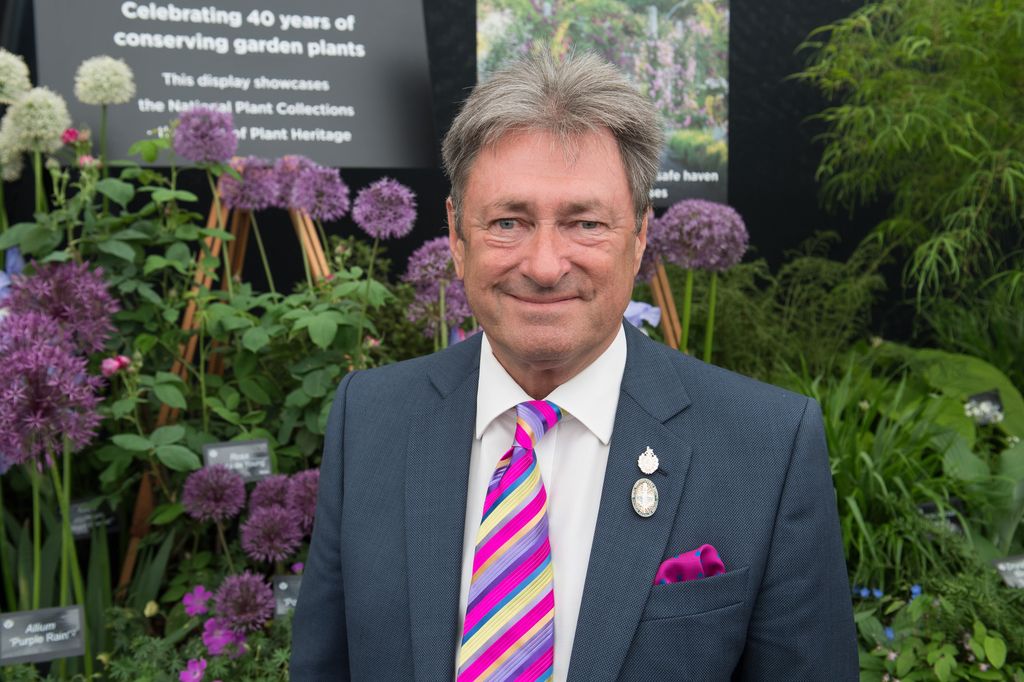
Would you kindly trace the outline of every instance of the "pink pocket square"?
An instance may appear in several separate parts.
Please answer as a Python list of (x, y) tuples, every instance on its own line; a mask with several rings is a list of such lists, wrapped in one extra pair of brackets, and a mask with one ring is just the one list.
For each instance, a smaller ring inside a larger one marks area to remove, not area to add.
[(699, 548), (666, 560), (660, 565), (653, 584), (667, 584), (714, 576), (725, 572), (725, 567), (714, 547), (706, 543)]

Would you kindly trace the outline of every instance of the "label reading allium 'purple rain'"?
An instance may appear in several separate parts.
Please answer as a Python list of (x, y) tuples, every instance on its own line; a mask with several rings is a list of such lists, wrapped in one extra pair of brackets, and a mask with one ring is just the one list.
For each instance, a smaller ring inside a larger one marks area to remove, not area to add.
[(993, 563), (1001, 575), (1006, 585), (1012, 588), (1024, 589), (1024, 555), (1017, 555), (996, 560)]
[(246, 482), (256, 481), (267, 477), (272, 474), (269, 452), (269, 446), (267, 440), (252, 440), (250, 441), (236, 441), (208, 444), (203, 446), (203, 452), (205, 466), (222, 465), (240, 474)]
[(37, 662), (84, 655), (83, 611), (80, 605), (0, 614), (0, 665)]
[(115, 526), (117, 517), (103, 509), (97, 508), (97, 500), (93, 500), (83, 500), (71, 503), (69, 509), (70, 513), (72, 534), (77, 539), (89, 537), (93, 528), (105, 527), (109, 530)]
[(301, 575), (278, 575), (273, 577), (273, 587), (275, 599), (275, 615), (279, 617), (283, 616), (295, 608), (301, 584)]

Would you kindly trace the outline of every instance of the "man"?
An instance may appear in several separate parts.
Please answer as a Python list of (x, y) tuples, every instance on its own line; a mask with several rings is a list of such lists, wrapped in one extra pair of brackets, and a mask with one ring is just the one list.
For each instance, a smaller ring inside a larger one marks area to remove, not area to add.
[[(857, 658), (849, 591), (819, 409), (811, 400), (709, 366), (647, 339), (622, 321), (645, 246), (649, 198), (662, 141), (656, 111), (616, 70), (590, 55), (556, 64), (546, 58), (518, 63), (475, 89), (444, 140), (444, 161), (453, 187), (447, 204), (452, 257), (483, 334), (432, 356), (347, 376), (338, 389), (327, 430), (314, 535), (294, 621), (292, 675), (296, 680), (730, 680), (856, 680)], [(684, 557), (698, 568), (688, 581), (663, 578)]]

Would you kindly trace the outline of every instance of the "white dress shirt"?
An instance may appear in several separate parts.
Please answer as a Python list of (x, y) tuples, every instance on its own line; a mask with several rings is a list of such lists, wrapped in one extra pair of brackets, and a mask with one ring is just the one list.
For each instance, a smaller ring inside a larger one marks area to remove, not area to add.
[[(622, 327), (606, 351), (576, 376), (555, 389), (546, 399), (557, 403), (564, 413), (559, 423), (542, 437), (535, 450), (546, 493), (554, 587), (554, 681), (566, 680), (592, 544), (627, 351), (624, 331)], [(475, 434), (471, 452), (465, 521), (459, 615), (459, 643), (468, 600), (476, 541), (487, 485), (500, 459), (513, 443), (516, 415), (514, 406), (532, 398), (514, 381), (494, 356), (487, 337), (482, 337)], [(457, 642), (456, 671), (459, 653)]]

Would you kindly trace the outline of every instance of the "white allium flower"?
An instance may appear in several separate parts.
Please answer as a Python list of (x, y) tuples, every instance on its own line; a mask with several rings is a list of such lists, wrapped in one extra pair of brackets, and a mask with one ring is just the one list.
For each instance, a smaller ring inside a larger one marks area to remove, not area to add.
[(64, 98), (46, 87), (36, 87), (21, 97), (9, 107), (7, 116), (10, 120), (10, 130), (13, 147), (20, 151), (39, 151), (51, 154), (62, 146), (61, 134), (72, 124)]
[(988, 400), (975, 401), (971, 400), (964, 404), (965, 415), (973, 419), (977, 425), (983, 425), (996, 424), (1003, 421), (1004, 415), (999, 404)]
[(29, 70), (23, 58), (0, 47), (0, 102), (9, 104), (32, 88), (29, 76)]
[(93, 105), (125, 104), (134, 97), (136, 90), (133, 73), (129, 66), (122, 60), (107, 56), (96, 56), (83, 61), (76, 72), (74, 89), (75, 95), (82, 103)]
[(9, 118), (5, 115), (0, 124), (0, 181), (13, 182), (19, 179), (23, 169), (23, 158), (21, 152), (14, 146), (11, 134)]

